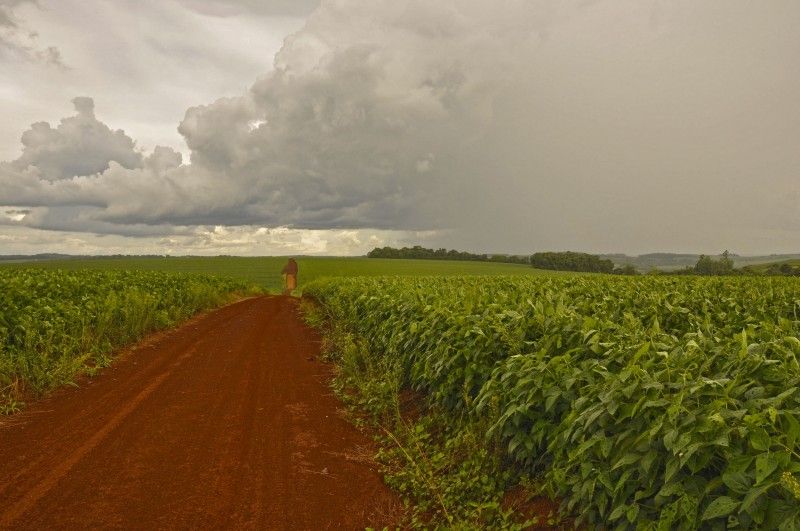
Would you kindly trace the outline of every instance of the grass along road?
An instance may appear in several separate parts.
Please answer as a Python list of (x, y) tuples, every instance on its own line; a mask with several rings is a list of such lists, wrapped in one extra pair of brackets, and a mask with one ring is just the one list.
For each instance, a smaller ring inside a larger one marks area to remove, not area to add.
[(162, 528), (311, 529), (381, 527), (398, 519), (398, 501), (370, 467), (368, 440), (338, 414), (339, 404), (327, 386), (330, 368), (316, 359), (319, 349), (318, 337), (299, 319), (296, 298), (262, 297), (243, 301), (196, 319), (135, 348), (96, 379), (78, 388), (63, 388), (23, 413), (0, 420), (0, 529), (104, 528), (132, 525), (145, 529)]

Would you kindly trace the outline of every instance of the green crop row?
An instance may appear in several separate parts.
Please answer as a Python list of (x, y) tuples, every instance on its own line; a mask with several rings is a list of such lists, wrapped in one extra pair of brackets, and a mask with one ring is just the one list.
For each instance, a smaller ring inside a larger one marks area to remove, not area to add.
[(41, 393), (61, 384), (71, 382), (76, 375), (108, 364), (113, 349), (132, 343), (151, 331), (171, 326), (202, 310), (216, 306), (230, 299), (231, 293), (248, 291), (249, 284), (242, 281), (198, 275), (184, 275), (155, 272), (107, 271), (53, 271), (17, 268), (0, 270), (0, 412), (14, 410), (21, 396)]
[(800, 339), (800, 281), (782, 278), (544, 277), (334, 279), (310, 284), (304, 291), (322, 303), (331, 316), (364, 340), (373, 353), (399, 360), (405, 384), (424, 393), (432, 403), (450, 412), (454, 423), (472, 419), (490, 427), (487, 437), (502, 439), (514, 468), (541, 479), (543, 486), (579, 524), (612, 529), (800, 529), (797, 474), (800, 470)]

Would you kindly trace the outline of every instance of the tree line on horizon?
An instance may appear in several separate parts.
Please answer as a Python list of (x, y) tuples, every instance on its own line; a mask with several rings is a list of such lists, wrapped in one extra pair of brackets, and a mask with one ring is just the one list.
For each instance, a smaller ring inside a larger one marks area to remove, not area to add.
[(602, 258), (592, 254), (568, 251), (564, 252), (547, 252), (535, 253), (529, 256), (523, 255), (497, 254), (479, 254), (442, 248), (434, 250), (420, 246), (397, 248), (389, 247), (375, 248), (366, 255), (370, 258), (408, 259), (428, 259), (506, 263), (530, 265), (539, 269), (563, 271), (632, 274), (637, 274), (634, 266), (623, 266), (617, 269), (611, 260)]
[(394, 248), (390, 247), (375, 248), (366, 255), (370, 258), (413, 259), (448, 260), (463, 261), (495, 262), (500, 263), (529, 264), (529, 257), (524, 255), (494, 254), (479, 254), (442, 248), (438, 249), (430, 249), (419, 246), (412, 247)]
[[(526, 264), (539, 269), (555, 271), (584, 272), (623, 275), (636, 275), (641, 273), (633, 264), (615, 265), (611, 259), (587, 253), (570, 251), (554, 252), (538, 252), (529, 256), (504, 254), (479, 254), (442, 248), (434, 250), (420, 246), (398, 248), (388, 247), (375, 248), (366, 255), (370, 258), (408, 259), (427, 259)], [(726, 250), (717, 258), (701, 254), (694, 266), (688, 266), (682, 269), (666, 272), (655, 268), (648, 271), (648, 274), (697, 275), (703, 276), (758, 275), (800, 276), (800, 268), (787, 264), (775, 264), (761, 271), (751, 267), (735, 268), (731, 253)]]

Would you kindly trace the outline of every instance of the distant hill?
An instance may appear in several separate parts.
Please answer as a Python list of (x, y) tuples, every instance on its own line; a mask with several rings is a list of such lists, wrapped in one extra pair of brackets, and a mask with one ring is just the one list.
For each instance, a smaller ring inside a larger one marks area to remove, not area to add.
[(147, 258), (163, 258), (166, 256), (160, 255), (74, 255), (54, 253), (42, 253), (31, 255), (0, 255), (0, 263), (13, 262), (36, 262), (62, 260), (112, 259)]
[[(695, 265), (700, 255), (688, 253), (649, 253), (636, 256), (631, 256), (623, 254), (603, 254), (598, 256), (612, 260), (616, 266), (632, 265), (643, 272), (655, 268), (668, 271)], [(800, 260), (800, 253), (796, 254), (780, 254), (753, 256), (742, 256), (734, 254), (730, 255), (736, 267), (751, 265), (766, 264), (791, 260)], [(722, 255), (715, 255), (716, 259)]]
[(656, 268), (666, 270), (678, 269), (689, 266), (694, 266), (700, 256), (696, 254), (670, 253), (650, 253), (636, 256), (631, 256), (623, 254), (608, 254), (598, 255), (603, 258), (610, 259), (616, 266), (632, 265), (642, 272)]
[(779, 257), (780, 259), (770, 262), (762, 262), (749, 264), (746, 269), (760, 273), (764, 273), (771, 269), (777, 269), (784, 265), (790, 266), (796, 269), (800, 268), (800, 258), (796, 257), (796, 255), (791, 255), (791, 258)]
[(79, 258), (71, 255), (54, 253), (42, 253), (44, 254), (28, 255), (0, 255), (0, 262), (24, 262), (37, 261), (60, 260)]

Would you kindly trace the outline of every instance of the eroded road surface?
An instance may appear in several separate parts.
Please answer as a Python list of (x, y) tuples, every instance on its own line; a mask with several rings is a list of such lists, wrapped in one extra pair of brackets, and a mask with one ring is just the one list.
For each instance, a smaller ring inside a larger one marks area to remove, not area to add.
[(20, 414), (0, 420), (0, 529), (72, 529), (95, 528), (154, 529), (354, 529), (391, 524), (397, 516), (398, 503), (369, 462), (369, 440), (341, 417), (340, 405), (328, 387), (331, 367), (318, 361), (319, 339), (300, 319), (296, 300), (285, 296), (248, 299), (195, 319), (176, 330), (156, 336), (129, 351), (95, 379), (59, 391)]

